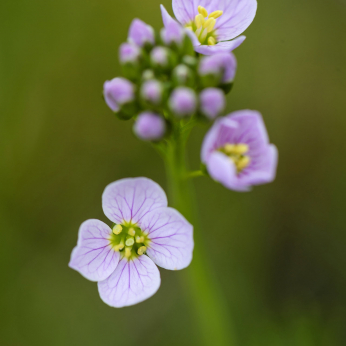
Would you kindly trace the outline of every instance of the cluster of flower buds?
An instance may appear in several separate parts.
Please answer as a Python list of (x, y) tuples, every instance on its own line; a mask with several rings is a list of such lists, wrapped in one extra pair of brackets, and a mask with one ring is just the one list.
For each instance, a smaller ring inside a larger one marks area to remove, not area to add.
[(119, 51), (119, 56), (124, 78), (115, 78), (104, 83), (104, 97), (107, 104), (117, 115), (121, 120), (135, 119), (134, 132), (141, 140), (158, 141), (168, 134), (174, 122), (193, 117), (203, 120), (213, 120), (223, 112), (225, 107), (225, 96), (231, 89), (236, 70), (236, 60), (233, 54), (229, 52), (223, 52), (208, 56), (199, 58), (194, 49), (188, 30), (173, 20), (157, 34), (152, 27), (136, 18), (132, 23), (129, 32), (127, 42), (122, 44)]

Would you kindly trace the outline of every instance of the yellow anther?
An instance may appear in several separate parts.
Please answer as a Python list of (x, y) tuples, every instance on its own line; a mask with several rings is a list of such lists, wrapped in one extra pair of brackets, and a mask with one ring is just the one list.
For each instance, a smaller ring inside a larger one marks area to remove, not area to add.
[(135, 236), (136, 233), (134, 228), (130, 228), (128, 231), (128, 234), (132, 236)]
[(224, 149), (227, 155), (228, 154), (233, 154), (235, 149), (235, 145), (233, 144), (226, 144), (224, 147)]
[(220, 17), (223, 13), (223, 11), (219, 10), (217, 11), (215, 11), (210, 14), (209, 13), (209, 18), (214, 18), (216, 19)]
[(201, 28), (205, 22), (205, 20), (203, 16), (204, 15), (199, 14), (197, 16), (196, 14), (195, 21), (195, 22), (197, 29)]
[(199, 14), (201, 14), (204, 18), (208, 17), (208, 13), (206, 9), (204, 7), (200, 6), (198, 6), (198, 10)]
[(240, 171), (241, 171), (247, 167), (250, 163), (250, 157), (246, 156), (241, 157), (238, 161), (237, 160), (236, 166), (239, 172)]
[(145, 240), (143, 236), (137, 236), (136, 239), (136, 243), (143, 243), (144, 241)]
[(131, 256), (131, 252), (132, 248), (128, 247), (126, 247), (125, 250), (125, 257), (128, 258)]
[(216, 41), (214, 37), (209, 37), (208, 40), (208, 45), (215, 45), (216, 43)]
[(147, 249), (145, 246), (143, 246), (139, 248), (137, 252), (139, 256), (140, 255), (143, 255)]
[(249, 146), (246, 144), (238, 144), (237, 146), (236, 144), (233, 152), (236, 154), (242, 155), (243, 154), (247, 153), (249, 150)]
[(119, 224), (118, 224), (114, 226), (113, 229), (113, 233), (117, 235), (121, 233), (122, 231), (122, 226)]
[(115, 246), (114, 245), (114, 250), (117, 251), (119, 251), (123, 249), (124, 248), (124, 244), (122, 243), (119, 244)]
[(135, 242), (134, 238), (133, 237), (129, 237), (128, 239), (127, 237), (126, 243), (125, 241), (126, 246), (132, 246)]
[(186, 29), (193, 31), (193, 27), (191, 26), (186, 26)]
[(208, 21), (207, 19), (203, 25), (203, 28), (207, 29), (208, 32), (214, 31), (213, 30), (215, 26), (216, 22), (217, 21), (213, 18), (209, 18)]

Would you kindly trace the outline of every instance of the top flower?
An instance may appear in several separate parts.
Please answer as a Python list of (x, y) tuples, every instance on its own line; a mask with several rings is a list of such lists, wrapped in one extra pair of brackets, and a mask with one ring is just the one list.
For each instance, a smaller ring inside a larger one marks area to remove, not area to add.
[[(179, 22), (189, 30), (194, 35), (191, 35), (196, 52), (206, 55), (211, 55), (218, 52), (231, 51), (238, 47), (245, 39), (245, 36), (236, 37), (246, 30), (253, 20), (255, 16), (257, 8), (257, 0), (173, 0), (173, 10), (175, 15)], [(163, 20), (165, 27), (173, 20), (164, 7), (161, 5)]]

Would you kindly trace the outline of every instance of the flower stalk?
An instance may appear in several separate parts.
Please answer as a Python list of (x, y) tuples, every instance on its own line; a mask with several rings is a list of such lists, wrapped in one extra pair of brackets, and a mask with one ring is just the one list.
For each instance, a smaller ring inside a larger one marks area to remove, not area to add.
[[(198, 222), (197, 211), (195, 197), (191, 180), (186, 178), (188, 175), (188, 166), (185, 148), (190, 131), (183, 132), (182, 126), (177, 126), (174, 130), (172, 137), (167, 146), (165, 158), (166, 169), (168, 184), (169, 197), (173, 207), (180, 211), (194, 226), (195, 232), (194, 231), (195, 247), (192, 262), (188, 269), (183, 272), (181, 277), (183, 281), (184, 287), (188, 287), (187, 293), (195, 319), (199, 325), (198, 335), (201, 335), (202, 344), (206, 345), (235, 346), (236, 344), (233, 326), (233, 322), (227, 309), (227, 304), (217, 280), (211, 267), (208, 263), (206, 246)], [(195, 176), (203, 175), (202, 171), (197, 171), (192, 174)]]

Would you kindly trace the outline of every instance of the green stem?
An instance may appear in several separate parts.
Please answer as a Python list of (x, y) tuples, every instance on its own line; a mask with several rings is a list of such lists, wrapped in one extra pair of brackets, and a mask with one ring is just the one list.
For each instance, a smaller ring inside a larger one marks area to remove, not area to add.
[(186, 179), (187, 173), (187, 168), (185, 152), (185, 148), (188, 134), (182, 133), (178, 127), (174, 132), (172, 140), (169, 142), (166, 155), (166, 167), (171, 204), (183, 214), (194, 226), (194, 237), (195, 245), (192, 264), (182, 272), (183, 283), (188, 289), (190, 303), (195, 314), (194, 319), (198, 321), (199, 327), (198, 333), (200, 334), (202, 344), (208, 346), (212, 345), (225, 346), (236, 346), (233, 328), (233, 322), (230, 318), (227, 308), (227, 302), (224, 298), (213, 270), (208, 263), (208, 251), (200, 229), (198, 225), (198, 217), (195, 209), (196, 204), (192, 186), (190, 180)]

